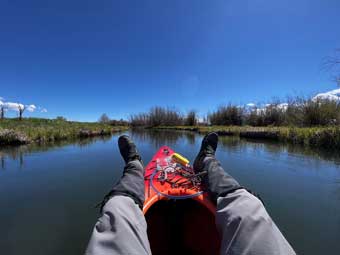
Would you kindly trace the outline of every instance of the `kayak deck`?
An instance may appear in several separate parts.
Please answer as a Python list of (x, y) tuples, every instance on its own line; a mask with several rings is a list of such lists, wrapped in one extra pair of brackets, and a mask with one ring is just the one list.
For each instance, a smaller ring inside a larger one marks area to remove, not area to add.
[(145, 215), (148, 226), (148, 236), (153, 254), (160, 254), (164, 255), (169, 254), (219, 254), (220, 239), (215, 224), (215, 207), (209, 199), (206, 193), (202, 191), (199, 175), (195, 174), (190, 166), (178, 163), (173, 159), (174, 151), (166, 146), (162, 146), (150, 162), (146, 167), (145, 178), (145, 201), (143, 211)]

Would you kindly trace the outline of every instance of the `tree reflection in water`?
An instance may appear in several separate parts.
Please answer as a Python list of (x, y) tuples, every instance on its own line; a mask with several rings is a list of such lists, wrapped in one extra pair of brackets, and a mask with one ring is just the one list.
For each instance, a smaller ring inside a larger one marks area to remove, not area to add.
[[(241, 153), (247, 151), (252, 151), (257, 152), (261, 151), (275, 155), (289, 154), (297, 157), (301, 157), (301, 160), (311, 160), (316, 158), (334, 162), (335, 164), (340, 165), (340, 152), (335, 150), (318, 149), (294, 144), (287, 144), (265, 140), (240, 138), (235, 136), (220, 136), (219, 140), (220, 148), (225, 151), (237, 153)], [(111, 140), (112, 136), (106, 136), (78, 139), (61, 141), (57, 142), (49, 143), (32, 144), (19, 146), (2, 146), (0, 149), (1, 170), (6, 168), (6, 159), (14, 160), (18, 160), (20, 167), (23, 167), (25, 156), (32, 153), (48, 151), (70, 145), (73, 145), (81, 147), (86, 147), (98, 141), (107, 142)], [(131, 137), (136, 140), (147, 143), (152, 143), (156, 149), (164, 145), (174, 147), (179, 141), (185, 141), (187, 144), (200, 146), (203, 135), (189, 131), (163, 130), (158, 130), (132, 129), (130, 132)]]
[(313, 159), (320, 159), (333, 162), (338, 165), (340, 165), (340, 152), (336, 150), (329, 150), (322, 148), (319, 149), (312, 147), (286, 143), (282, 143), (275, 141), (257, 139), (241, 138), (233, 136), (220, 136), (219, 141), (220, 145), (222, 145), (224, 149), (235, 152), (239, 152), (247, 150), (260, 151), (264, 151), (265, 153), (269, 153), (273, 155), (279, 155), (286, 154), (293, 155), (299, 157), (304, 160)]
[(6, 160), (8, 159), (12, 161), (18, 161), (21, 169), (24, 164), (24, 160), (25, 156), (33, 153), (44, 152), (56, 149), (70, 145), (73, 145), (81, 147), (86, 147), (98, 141), (107, 142), (111, 140), (111, 136), (110, 135), (106, 136), (94, 137), (67, 140), (55, 142), (41, 143), (37, 143), (25, 145), (17, 146), (4, 146), (0, 147), (0, 153), (1, 169), (6, 170)]
[(180, 140), (184, 140), (183, 139), (187, 140), (190, 144), (194, 144), (195, 142), (195, 133), (190, 133), (187, 131), (177, 131), (159, 130), (147, 129), (149, 130), (141, 129), (134, 129), (132, 130), (131, 131), (131, 135), (132, 139), (137, 140), (137, 139), (143, 142), (147, 143), (151, 142), (154, 147), (158, 148), (165, 145), (172, 147)]

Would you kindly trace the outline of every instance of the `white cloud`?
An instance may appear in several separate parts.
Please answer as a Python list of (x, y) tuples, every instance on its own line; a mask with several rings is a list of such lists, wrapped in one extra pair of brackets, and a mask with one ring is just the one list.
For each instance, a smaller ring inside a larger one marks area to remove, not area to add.
[(340, 89), (336, 89), (326, 92), (317, 94), (317, 95), (312, 98), (313, 101), (320, 100), (325, 100), (340, 101)]
[(256, 113), (258, 114), (265, 113), (266, 109), (264, 108), (256, 108)]
[(7, 102), (4, 103), (5, 106), (8, 110), (19, 111), (19, 107), (22, 108), (24, 107), (24, 105), (19, 103)]
[(47, 111), (46, 109), (39, 106), (37, 106), (34, 104), (25, 105), (20, 103), (10, 102), (5, 102), (3, 98), (1, 96), (0, 99), (0, 106), (4, 107), (4, 110), (7, 111), (12, 111), (19, 112), (19, 109), (23, 109), (31, 113), (39, 111), (38, 112), (46, 113)]
[(20, 107), (20, 109), (22, 109), (26, 108), (25, 109), (30, 112), (34, 112), (37, 108), (34, 104), (28, 105), (26, 105), (26, 106), (20, 103), (6, 102), (4, 102), (0, 101), (1, 102), (0, 105), (1, 105), (1, 103), (9, 110), (15, 111), (18, 112)]
[(31, 104), (32, 105), (27, 105), (26, 107), (27, 111), (32, 112), (34, 112), (35, 111), (37, 107), (35, 105)]
[(249, 103), (247, 104), (246, 105), (246, 106), (251, 107), (255, 107), (257, 105), (254, 103)]
[(288, 106), (288, 103), (280, 103), (282, 104), (278, 104), (277, 107), (278, 109), (287, 110)]

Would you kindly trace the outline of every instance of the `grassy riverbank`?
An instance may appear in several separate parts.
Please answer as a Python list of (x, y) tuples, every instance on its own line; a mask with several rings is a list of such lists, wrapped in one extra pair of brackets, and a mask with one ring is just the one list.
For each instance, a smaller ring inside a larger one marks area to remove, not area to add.
[[(66, 121), (62, 119), (52, 119), (26, 118), (21, 121), (17, 119), (5, 119), (0, 121), (0, 145), (24, 144), (36, 142), (36, 143), (51, 142), (81, 138), (107, 135), (128, 129), (128, 126), (112, 126), (107, 124), (99, 123), (78, 122)], [(204, 134), (210, 132), (216, 132), (221, 135), (237, 136), (252, 139), (266, 139), (283, 142), (333, 149), (340, 149), (340, 127), (336, 126), (332, 127), (305, 127), (301, 128), (295, 127), (262, 127), (240, 126), (158, 126), (151, 129), (158, 129), (177, 130), (198, 132)]]
[(340, 149), (340, 127), (311, 127), (307, 128), (289, 127), (262, 127), (240, 126), (164, 126), (160, 127), (154, 127), (151, 129), (163, 129), (192, 131), (200, 133), (216, 132), (220, 135), (238, 136), (240, 137), (254, 139), (267, 139), (296, 144), (306, 145), (314, 147), (320, 147), (332, 149)]
[(26, 118), (22, 120), (14, 119), (8, 119), (0, 120), (0, 145), (23, 144), (35, 142), (50, 142), (86, 137), (109, 135), (109, 134), (127, 129), (129, 127), (115, 126), (111, 126), (107, 124), (98, 123), (78, 122), (68, 121), (61, 119), (50, 119), (30, 118)]

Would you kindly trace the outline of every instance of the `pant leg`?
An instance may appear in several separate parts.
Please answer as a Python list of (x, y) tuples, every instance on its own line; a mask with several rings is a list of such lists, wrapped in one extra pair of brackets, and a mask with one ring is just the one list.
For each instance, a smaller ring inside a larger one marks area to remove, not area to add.
[(218, 160), (214, 157), (207, 157), (204, 161), (203, 168), (207, 173), (206, 181), (208, 185), (208, 191), (210, 196), (217, 205), (216, 212), (216, 224), (222, 238), (220, 254), (237, 255), (241, 254), (244, 255), (271, 255), (275, 254), (280, 255), (289, 255), (296, 254), (276, 225), (268, 214), (262, 202), (256, 197), (241, 187), (235, 179), (224, 171)]
[(217, 227), (222, 235), (222, 240), (220, 254), (237, 255), (235, 254), (270, 255), (276, 254), (279, 255), (288, 255), (295, 254), (295, 252), (266, 211), (261, 201), (244, 189), (240, 189), (223, 197), (218, 198), (217, 204), (216, 221)]
[(114, 186), (111, 191), (106, 197), (106, 199), (111, 197), (115, 195), (122, 195), (131, 197), (140, 207), (142, 209), (145, 198), (144, 177), (144, 168), (140, 160), (134, 160), (127, 163), (124, 168), (123, 174), (120, 180)]
[(202, 169), (208, 173), (203, 176), (202, 182), (206, 187), (208, 191), (210, 197), (212, 201), (216, 204), (218, 199), (216, 198), (221, 197), (238, 189), (242, 188), (238, 182), (223, 169), (219, 161), (214, 157), (206, 157), (203, 161)]
[(98, 220), (94, 228), (85, 255), (108, 255), (115, 254), (138, 255), (151, 254), (150, 246), (147, 235), (147, 226), (146, 221), (141, 209), (144, 202), (144, 171), (142, 163), (138, 160), (133, 160), (126, 164), (122, 177), (119, 181), (113, 188), (109, 194), (105, 196), (102, 209), (102, 215)]
[(136, 255), (147, 255), (151, 254), (150, 246), (147, 235), (147, 226), (146, 221), (142, 212), (138, 205), (130, 197), (118, 195), (112, 197), (104, 206), (102, 215), (98, 220), (93, 230), (85, 255), (113, 255), (117, 254)]

